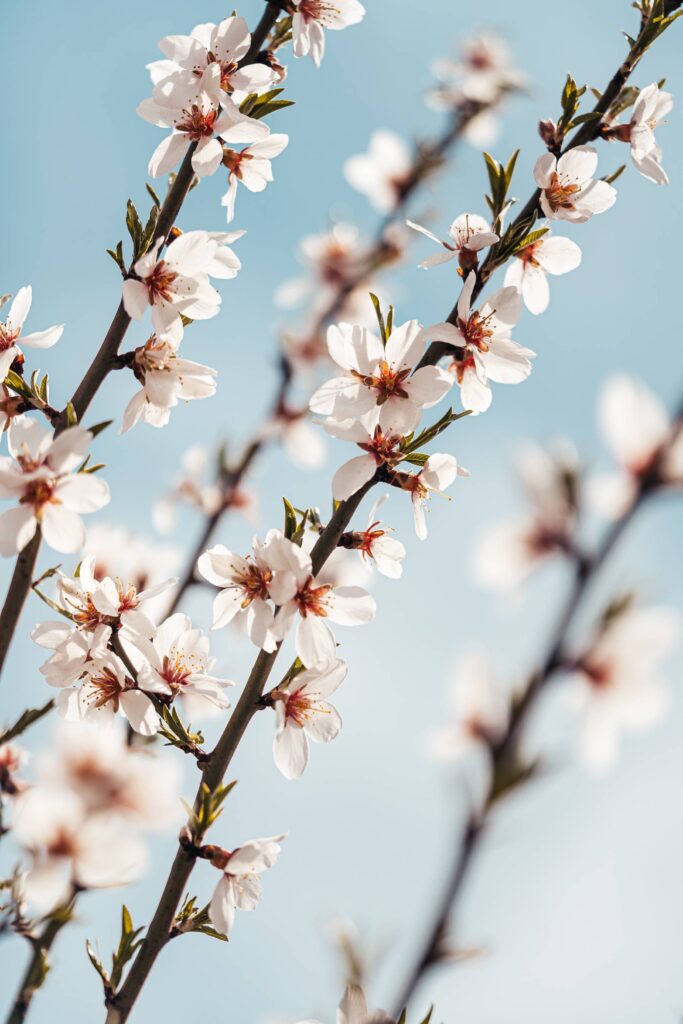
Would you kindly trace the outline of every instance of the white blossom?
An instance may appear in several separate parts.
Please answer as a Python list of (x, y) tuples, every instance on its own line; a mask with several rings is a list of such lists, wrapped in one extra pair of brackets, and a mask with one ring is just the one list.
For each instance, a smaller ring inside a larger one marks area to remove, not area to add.
[[(129, 673), (126, 664), (111, 651), (106, 651), (103, 656), (86, 660), (79, 686), (72, 688), (64, 686), (59, 695), (57, 706), (60, 713), (67, 721), (88, 721), (113, 727), (117, 714), (125, 717), (134, 731), (144, 736), (154, 736), (160, 727), (159, 717), (150, 698), (142, 689), (152, 689), (152, 686), (145, 686), (138, 673), (139, 687)], [(77, 636), (71, 638), (70, 643), (77, 644)]]
[(345, 323), (331, 326), (326, 334), (330, 357), (343, 373), (320, 386), (311, 398), (310, 407), (313, 412), (341, 420), (359, 417), (379, 406), (379, 424), (385, 432), (408, 434), (417, 426), (423, 409), (437, 404), (448, 392), (452, 384), (452, 378), (447, 371), (435, 366), (426, 366), (415, 369), (425, 351), (426, 334), (417, 321), (411, 320), (393, 329), (386, 345), (368, 329)]
[(158, 239), (149, 251), (133, 265), (133, 275), (123, 282), (123, 301), (126, 312), (132, 319), (141, 319), (148, 307), (152, 306), (152, 320), (156, 332), (161, 335), (168, 331), (175, 323), (181, 323), (181, 314), (193, 320), (210, 319), (219, 312), (222, 297), (210, 284), (208, 275), (210, 267), (216, 259), (219, 246), (209, 233), (202, 231), (191, 231), (180, 235), (173, 240), (162, 257), (163, 239)]
[(561, 275), (577, 268), (581, 261), (581, 251), (577, 244), (568, 238), (551, 236), (546, 234), (516, 253), (506, 272), (504, 282), (506, 286), (513, 286), (520, 291), (527, 309), (534, 315), (539, 315), (548, 308), (550, 297), (547, 275)]
[(338, 501), (344, 501), (371, 480), (380, 466), (393, 467), (401, 461), (403, 454), (399, 448), (404, 434), (391, 431), (383, 431), (377, 420), (379, 410), (373, 409), (357, 420), (349, 419), (345, 420), (327, 419), (324, 424), (326, 431), (333, 437), (356, 444), (365, 454), (356, 456), (345, 463), (335, 472), (332, 482), (333, 497)]
[(415, 531), (419, 539), (424, 540), (427, 536), (425, 511), (432, 493), (446, 497), (443, 493), (455, 480), (459, 476), (470, 476), (469, 471), (459, 465), (457, 459), (450, 454), (435, 453), (428, 458), (420, 472), (416, 474), (401, 474), (401, 487), (410, 493), (413, 506)]
[(234, 219), (238, 181), (241, 182), (250, 192), (262, 192), (273, 179), (271, 161), (287, 147), (289, 140), (288, 135), (280, 133), (270, 135), (246, 147), (240, 151), (226, 148), (223, 153), (223, 163), (228, 169), (228, 189), (220, 202), (226, 207), (228, 224)]
[(273, 625), (273, 634), (277, 640), (283, 640), (298, 618), (295, 641), (297, 655), (308, 669), (321, 662), (333, 661), (336, 656), (336, 640), (326, 621), (341, 625), (352, 626), (365, 624), (374, 618), (376, 608), (374, 599), (362, 588), (357, 586), (336, 587), (322, 583), (314, 576), (310, 554), (281, 535), (271, 542), (269, 560), (275, 571), (269, 588), (271, 596), (278, 608)]
[(621, 733), (640, 732), (651, 728), (663, 718), (670, 704), (670, 695), (659, 675), (659, 662), (666, 658), (680, 634), (680, 619), (675, 611), (665, 608), (630, 608), (617, 614), (605, 627), (586, 655), (579, 659), (570, 679), (571, 693), (575, 706), (583, 715), (579, 743), (581, 757), (588, 767), (599, 771), (609, 769), (617, 761)]
[(296, 57), (310, 56), (316, 66), (320, 66), (325, 50), (324, 30), (340, 30), (360, 22), (365, 14), (365, 9), (359, 0), (297, 0), (292, 20), (293, 52)]
[(30, 542), (39, 526), (46, 543), (59, 552), (74, 552), (83, 546), (85, 533), (80, 514), (98, 511), (109, 501), (109, 491), (106, 483), (94, 474), (85, 472), (74, 472), (85, 458), (93, 434), (78, 426), (70, 427), (57, 436), (28, 417), (21, 417), (14, 420), (8, 432), (9, 457), (0, 456), (0, 498), (16, 498), (19, 505), (0, 514), (0, 554), (8, 556), (18, 553)]
[(335, 738), (341, 728), (342, 722), (338, 710), (325, 699), (332, 694), (346, 677), (348, 665), (340, 659), (329, 662), (323, 662), (295, 675), (270, 693), (276, 716), (276, 729), (273, 747), (275, 763), (284, 776), (289, 779), (301, 777), (306, 767), (309, 754), (309, 740), (326, 743)]
[(606, 182), (594, 178), (598, 162), (597, 150), (590, 146), (578, 146), (569, 150), (558, 159), (551, 153), (546, 153), (539, 157), (534, 168), (534, 178), (541, 192), (540, 204), (544, 214), (551, 220), (559, 219), (582, 224), (596, 214), (604, 212), (615, 203), (617, 196), (616, 190)]
[(260, 875), (275, 864), (281, 851), (280, 844), (286, 835), (279, 835), (273, 837), (251, 840), (231, 852), (216, 847), (211, 863), (222, 872), (222, 876), (213, 894), (209, 910), (210, 919), (216, 929), (227, 935), (232, 930), (236, 909), (253, 911), (261, 900), (262, 890)]
[[(382, 1010), (368, 1010), (366, 999), (362, 990), (357, 984), (349, 983), (346, 988), (336, 1013), (336, 1024), (396, 1024), (395, 1020)], [(320, 1024), (318, 1020), (308, 1019), (297, 1024)]]
[(519, 383), (529, 376), (532, 367), (531, 360), (536, 353), (512, 340), (510, 331), (518, 321), (521, 309), (521, 297), (517, 288), (509, 286), (497, 291), (486, 300), (478, 311), (471, 309), (471, 299), (476, 280), (475, 272), (470, 272), (462, 289), (457, 303), (457, 326), (447, 323), (433, 325), (424, 331), (431, 340), (448, 343), (462, 350), (462, 357), (454, 359), (450, 368), (460, 385), (462, 406), (475, 414), (485, 411), (491, 405), (492, 395), (489, 381), (500, 383)]
[(401, 137), (390, 131), (378, 130), (371, 135), (368, 152), (350, 157), (346, 160), (343, 170), (348, 183), (359, 192), (367, 197), (374, 209), (381, 214), (391, 213), (395, 208), (412, 169), (413, 158), (409, 148)]
[(462, 270), (468, 272), (477, 266), (479, 252), (499, 241), (499, 236), (491, 230), (489, 223), (481, 215), (465, 213), (460, 215), (452, 222), (448, 232), (451, 242), (443, 240), (422, 226), (408, 219), (407, 224), (412, 228), (443, 247), (445, 251), (426, 258), (418, 265), (425, 269), (457, 259)]
[(189, 401), (211, 397), (216, 393), (216, 369), (180, 357), (178, 351), (182, 337), (182, 324), (177, 319), (164, 334), (151, 336), (145, 344), (135, 350), (133, 370), (142, 387), (128, 403), (124, 412), (120, 433), (128, 432), (137, 422), (143, 421), (155, 427), (162, 427), (168, 424), (171, 410), (181, 401)]
[(285, 282), (277, 288), (274, 297), (276, 304), (282, 308), (290, 308), (299, 304), (311, 294), (322, 288), (325, 297), (336, 292), (355, 276), (365, 255), (365, 248), (362, 244), (357, 226), (346, 222), (338, 222), (325, 234), (304, 236), (299, 245), (300, 258), (310, 272), (310, 276), (298, 277)]
[(151, 639), (143, 636), (134, 637), (130, 643), (143, 659), (132, 657), (136, 662), (138, 684), (141, 689), (174, 699), (185, 694), (193, 694), (203, 697), (223, 710), (231, 706), (223, 690), (234, 684), (230, 681), (217, 678), (209, 674), (216, 660), (209, 655), (210, 642), (200, 629), (193, 628), (189, 617), (181, 613), (175, 613), (163, 621), (155, 630)]
[(357, 550), (364, 565), (374, 567), (384, 576), (391, 579), (397, 579), (401, 577), (403, 569), (402, 563), (406, 555), (406, 550), (404, 545), (394, 537), (388, 529), (382, 529), (382, 522), (377, 518), (378, 510), (387, 499), (388, 495), (383, 495), (373, 505), (369, 514), (368, 524), (365, 530), (360, 533)]
[(223, 20), (218, 24), (208, 23), (197, 25), (189, 35), (171, 35), (160, 40), (159, 47), (167, 59), (153, 62), (147, 66), (154, 84), (162, 87), (154, 92), (163, 95), (177, 87), (186, 88), (206, 79), (214, 64), (220, 68), (219, 83), (220, 89), (237, 100), (251, 93), (260, 94), (277, 81), (277, 74), (265, 64), (253, 63), (240, 67), (240, 63), (250, 49), (251, 37), (246, 21), (240, 17), (233, 16)]
[(30, 286), (25, 286), (19, 289), (10, 306), (8, 314), (4, 322), (0, 322), (0, 380), (4, 381), (14, 361), (22, 355), (18, 342), (24, 345), (41, 349), (50, 348), (58, 342), (64, 330), (64, 325), (54, 325), (45, 330), (22, 335), (22, 330), (32, 304), (32, 290)]

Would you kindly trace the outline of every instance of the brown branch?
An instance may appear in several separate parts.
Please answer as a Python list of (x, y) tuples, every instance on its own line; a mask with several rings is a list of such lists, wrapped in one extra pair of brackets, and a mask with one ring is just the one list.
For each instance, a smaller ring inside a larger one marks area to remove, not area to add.
[(27, 936), (33, 950), (31, 958), (19, 985), (17, 994), (6, 1019), (6, 1024), (21, 1024), (25, 1020), (35, 994), (42, 985), (50, 968), (48, 955), (59, 933), (71, 918), (76, 895), (54, 911), (38, 936)]

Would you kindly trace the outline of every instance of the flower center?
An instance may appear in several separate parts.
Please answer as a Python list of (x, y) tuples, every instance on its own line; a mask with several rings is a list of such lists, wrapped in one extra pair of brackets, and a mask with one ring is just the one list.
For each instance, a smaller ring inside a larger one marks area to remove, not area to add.
[(20, 329), (13, 329), (9, 323), (4, 324), (0, 324), (0, 353), (5, 351), (14, 345), (20, 334)]
[(59, 504), (59, 500), (54, 496), (55, 486), (55, 481), (52, 479), (38, 479), (32, 481), (27, 484), (20, 500), (21, 504), (31, 505), (37, 513), (47, 503)]
[(244, 597), (241, 607), (245, 610), (255, 599), (268, 600), (269, 596), (268, 586), (272, 580), (272, 571), (261, 568), (251, 562), (246, 569), (234, 575), (234, 579), (236, 586), (243, 591)]
[(352, 371), (352, 376), (369, 389), (374, 391), (377, 397), (377, 404), (382, 405), (390, 398), (408, 399), (409, 395), (404, 385), (410, 373), (410, 368), (394, 369), (383, 359), (378, 365), (376, 373), (372, 375), (364, 375), (356, 371)]
[(311, 699), (299, 691), (293, 693), (286, 698), (285, 703), (285, 716), (287, 721), (290, 721), (302, 728), (308, 720), (312, 717), (313, 707), (313, 703)]
[(401, 438), (391, 433), (384, 435), (381, 428), (378, 424), (375, 428), (371, 442), (361, 443), (358, 446), (363, 450), (374, 456), (377, 465), (397, 463), (400, 459), (400, 453), (396, 451)]
[(321, 617), (327, 617), (327, 597), (332, 588), (330, 585), (324, 585), (317, 587), (313, 587), (313, 579), (311, 576), (304, 585), (297, 593), (295, 598), (300, 614), (304, 619), (309, 614)]
[(77, 850), (74, 834), (66, 829), (62, 827), (52, 836), (46, 847), (47, 854), (52, 857), (71, 857), (75, 855)]
[(340, 9), (333, 3), (328, 0), (300, 0), (296, 12), (303, 17), (305, 22), (316, 21), (326, 24), (332, 24), (336, 16), (340, 15)]
[(174, 291), (173, 285), (178, 276), (168, 265), (164, 260), (160, 260), (146, 278), (144, 282), (150, 293), (150, 299), (152, 303), (161, 300), (168, 302), (172, 302)]
[(471, 313), (467, 321), (459, 320), (459, 326), (467, 344), (477, 349), (482, 352), (488, 352), (490, 345), (490, 339), (493, 335), (493, 329), (490, 325), (492, 314), (490, 314), (486, 317), (481, 317), (480, 313), (476, 311)]
[(242, 162), (253, 159), (252, 155), (245, 150), (240, 152), (226, 147), (223, 152), (223, 157), (222, 162), (225, 167), (241, 181), (242, 176)]
[(563, 209), (571, 209), (574, 205), (573, 197), (576, 197), (581, 190), (579, 185), (575, 183), (570, 183), (565, 179), (561, 179), (556, 172), (552, 175), (550, 184), (545, 190), (546, 198), (552, 210)]
[(105, 667), (96, 675), (91, 676), (89, 681), (83, 688), (83, 692), (88, 703), (95, 709), (99, 709), (111, 704), (114, 711), (118, 711), (121, 686), (115, 673), (110, 669)]
[(386, 531), (378, 528), (381, 522), (377, 521), (369, 526), (361, 535), (361, 544), (359, 549), (363, 557), (373, 559), (373, 545), (382, 537), (386, 535)]
[(531, 244), (516, 254), (516, 257), (521, 260), (524, 266), (539, 267), (539, 262), (537, 255), (542, 244), (540, 241)]
[(218, 112), (216, 108), (205, 113), (197, 104), (192, 104), (192, 106), (183, 110), (179, 119), (175, 124), (176, 130), (186, 134), (191, 141), (196, 141), (213, 136), (214, 126)]

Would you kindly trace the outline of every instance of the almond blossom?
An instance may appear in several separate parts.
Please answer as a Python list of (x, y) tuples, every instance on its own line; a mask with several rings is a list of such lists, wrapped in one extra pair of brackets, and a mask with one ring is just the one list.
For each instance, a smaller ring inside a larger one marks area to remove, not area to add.
[(510, 695), (504, 690), (494, 672), (487, 655), (481, 651), (472, 651), (459, 657), (454, 667), (451, 694), (451, 721), (429, 737), (428, 748), (430, 755), (446, 761), (457, 761), (465, 773), (471, 791), (469, 795), (474, 806), (481, 807), (491, 780), (491, 751), (504, 737), (508, 725), (510, 710)]
[(336, 640), (326, 621), (341, 625), (354, 626), (370, 622), (374, 617), (376, 609), (375, 601), (362, 587), (354, 586), (335, 587), (323, 583), (313, 575), (311, 555), (281, 535), (272, 545), (270, 563), (276, 570), (270, 585), (270, 593), (278, 608), (273, 625), (273, 633), (277, 640), (283, 640), (298, 618), (295, 640), (296, 654), (308, 669), (321, 662), (332, 662), (336, 656)]
[(29, 789), (20, 799), (12, 832), (29, 854), (31, 862), (22, 880), (22, 895), (40, 911), (46, 913), (71, 897), (74, 887), (87, 889), (115, 887), (128, 884), (140, 874), (146, 863), (146, 851), (140, 840), (113, 818), (100, 814), (90, 814), (85, 803), (73, 792), (52, 786), (37, 786)]
[[(73, 623), (66, 619), (62, 621), (47, 621), (39, 624), (31, 631), (31, 638), (39, 646), (53, 652), (47, 661), (39, 669), (49, 685), (61, 688), (70, 686), (82, 678), (107, 656), (113, 631), (111, 625), (99, 624), (90, 631), (83, 631), (74, 627)], [(66, 704), (62, 709), (66, 712)]]
[(616, 471), (599, 475), (591, 481), (590, 492), (594, 506), (607, 518), (615, 518), (624, 513), (636, 496), (643, 477), (648, 475), (657, 464), (658, 479), (665, 485), (680, 485), (683, 481), (683, 432), (679, 432), (662, 458), (662, 450), (672, 439), (673, 426), (667, 411), (658, 397), (640, 380), (625, 374), (618, 374), (609, 379), (604, 386), (599, 399), (598, 414), (601, 431), (609, 450), (619, 467)]
[(365, 254), (365, 248), (362, 244), (357, 226), (346, 222), (338, 222), (325, 234), (304, 236), (299, 245), (300, 259), (311, 272), (311, 276), (303, 276), (285, 282), (277, 288), (274, 297), (276, 304), (282, 308), (289, 308), (297, 305), (319, 288), (335, 292), (346, 284), (356, 273)]
[[(67, 722), (85, 721), (113, 726), (117, 715), (126, 718), (134, 731), (144, 736), (156, 735), (160, 725), (159, 717), (152, 701), (143, 689), (152, 689), (152, 685), (141, 689), (129, 673), (127, 665), (111, 651), (107, 651), (101, 658), (91, 658), (84, 663), (84, 673), (80, 679), (80, 685), (74, 688), (63, 686), (56, 705)], [(77, 638), (73, 637), (70, 642), (76, 644)]]
[(260, 875), (275, 864), (281, 851), (280, 844), (287, 836), (279, 835), (273, 837), (251, 840), (231, 852), (217, 847), (204, 848), (212, 852), (210, 863), (222, 872), (222, 876), (213, 894), (209, 910), (210, 919), (215, 928), (226, 935), (232, 930), (236, 909), (253, 911), (261, 900), (262, 890)]
[(20, 778), (19, 773), (21, 769), (26, 763), (30, 756), (26, 750), (11, 740), (0, 744), (0, 795), (12, 797), (18, 796), (26, 787), (26, 783)]
[(297, 0), (294, 10), (292, 22), (293, 52), (296, 57), (310, 56), (316, 66), (319, 67), (324, 56), (325, 42), (324, 30), (340, 30), (360, 22), (365, 14), (365, 9), (359, 0)]
[[(382, 1010), (368, 1010), (367, 1002), (364, 993), (358, 985), (349, 983), (346, 988), (336, 1013), (336, 1024), (396, 1024), (395, 1020)], [(316, 1020), (308, 1019), (297, 1024), (321, 1024)]]
[(378, 410), (374, 409), (357, 420), (350, 419), (344, 420), (327, 419), (324, 424), (326, 431), (333, 437), (355, 443), (365, 454), (357, 456), (345, 463), (335, 472), (332, 482), (332, 492), (335, 500), (344, 501), (359, 490), (373, 477), (380, 466), (393, 467), (401, 461), (403, 456), (400, 446), (403, 439), (403, 434), (383, 430), (377, 421), (378, 417)]
[(607, 182), (594, 179), (598, 161), (597, 151), (592, 146), (576, 146), (558, 158), (551, 153), (546, 153), (539, 157), (534, 168), (534, 176), (537, 186), (541, 191), (540, 204), (545, 216), (552, 220), (564, 220), (576, 223), (584, 223), (594, 215), (604, 212), (615, 203), (617, 196), (616, 190)]
[[(272, 134), (260, 141), (255, 142), (240, 151), (226, 147), (223, 152), (222, 163), (228, 170), (228, 189), (220, 201), (226, 207), (228, 224), (234, 219), (238, 181), (241, 182), (250, 192), (262, 192), (273, 179), (271, 161), (287, 147), (290, 138), (285, 134)], [(233, 139), (225, 141), (242, 141)]]
[[(460, 40), (458, 60), (440, 59), (433, 62), (432, 71), (443, 84), (444, 91), (441, 96), (443, 105), (453, 105), (454, 96), (486, 104), (494, 102), (502, 92), (521, 88), (524, 84), (524, 77), (512, 64), (509, 47), (503, 37), (493, 31), (482, 31)], [(438, 92), (431, 97), (439, 99)]]
[(528, 513), (518, 518), (495, 525), (485, 530), (474, 546), (473, 571), (477, 583), (483, 587), (506, 593), (514, 592), (534, 570), (559, 553), (573, 551), (580, 468), (576, 451), (569, 442), (558, 442), (547, 449), (530, 444), (521, 452), (517, 462), (517, 469), (530, 506)]
[(18, 553), (30, 542), (39, 526), (46, 543), (59, 552), (74, 552), (83, 546), (85, 531), (79, 514), (97, 511), (110, 501), (108, 485), (92, 473), (75, 471), (85, 458), (93, 434), (78, 426), (70, 427), (57, 436), (26, 416), (14, 420), (8, 432), (9, 457), (0, 456), (0, 497), (18, 499), (18, 506), (0, 514), (0, 554), (8, 556)]
[(403, 544), (391, 535), (391, 530), (382, 529), (382, 523), (377, 517), (378, 510), (388, 497), (384, 495), (375, 502), (369, 514), (368, 524), (365, 530), (343, 535), (340, 543), (358, 552), (363, 564), (371, 568), (374, 566), (382, 575), (392, 579), (399, 579), (403, 570), (402, 562), (407, 554)]
[(673, 98), (671, 94), (660, 89), (657, 83), (652, 83), (640, 91), (634, 105), (630, 122), (614, 126), (608, 125), (603, 128), (603, 136), (610, 140), (616, 139), (630, 144), (631, 156), (636, 167), (643, 176), (657, 184), (668, 184), (669, 179), (661, 164), (661, 149), (657, 146), (654, 131), (673, 107)]
[(199, 177), (210, 176), (218, 170), (223, 156), (223, 143), (243, 143), (265, 138), (270, 130), (266, 124), (242, 114), (233, 102), (221, 89), (221, 72), (218, 63), (212, 63), (201, 78), (181, 82), (171, 79), (156, 86), (152, 97), (144, 100), (137, 108), (137, 113), (146, 120), (160, 127), (171, 128), (172, 132), (159, 145), (150, 159), (148, 172), (153, 179), (169, 172), (182, 160), (190, 146), (194, 146), (192, 154), (192, 168)]
[(21, 344), (41, 349), (50, 348), (58, 342), (64, 330), (64, 325), (55, 325), (44, 330), (23, 335), (21, 333), (32, 303), (32, 290), (30, 286), (23, 286), (17, 293), (12, 302), (7, 316), (4, 322), (0, 322), (0, 381), (4, 381), (14, 361), (23, 356), (17, 342), (21, 339)]
[(327, 333), (327, 344), (331, 359), (343, 371), (343, 375), (331, 379), (317, 389), (310, 401), (310, 410), (339, 419), (357, 418), (379, 406), (379, 424), (385, 432), (407, 434), (417, 427), (423, 409), (437, 404), (450, 390), (452, 379), (448, 372), (437, 366), (427, 366), (414, 370), (425, 352), (426, 334), (417, 321), (411, 320), (394, 328), (385, 345), (368, 329), (346, 323), (331, 326)]
[[(180, 564), (180, 550), (173, 545), (164, 544), (114, 523), (97, 521), (88, 529), (83, 558), (94, 556), (93, 577), (98, 580), (108, 577), (127, 581), (129, 586), (133, 586), (139, 594), (173, 578)], [(144, 600), (150, 602), (150, 607), (156, 608), (161, 592), (157, 589), (153, 598), (146, 592)]]
[(450, 454), (435, 453), (428, 458), (420, 472), (416, 474), (396, 474), (395, 478), (396, 484), (410, 493), (412, 499), (415, 530), (419, 539), (424, 540), (427, 536), (425, 512), (431, 493), (446, 497), (443, 493), (455, 480), (459, 476), (470, 476), (469, 471), (459, 465), (457, 459)]
[(410, 149), (399, 135), (387, 130), (374, 131), (371, 137), (367, 153), (355, 155), (346, 160), (343, 169), (347, 181), (356, 190), (367, 197), (374, 209), (380, 214), (389, 214), (394, 210), (412, 171), (413, 159)]
[(630, 608), (617, 614), (604, 628), (587, 653), (577, 661), (570, 678), (571, 696), (583, 719), (579, 742), (581, 758), (589, 768), (603, 772), (613, 766), (617, 759), (621, 734), (647, 730), (657, 724), (663, 717), (670, 703), (670, 695), (659, 675), (659, 663), (668, 656), (680, 634), (680, 618), (673, 609), (663, 608)]
[(192, 231), (180, 235), (173, 240), (162, 257), (161, 252), (165, 239), (158, 239), (150, 250), (134, 264), (131, 275), (123, 283), (123, 303), (127, 314), (134, 319), (141, 319), (148, 307), (152, 306), (152, 320), (156, 332), (161, 335), (180, 322), (181, 315), (197, 321), (212, 318), (219, 312), (222, 296), (210, 285), (208, 273), (217, 256), (218, 244), (208, 232)]
[(120, 432), (125, 433), (141, 420), (159, 429), (169, 423), (171, 410), (181, 401), (189, 401), (211, 397), (216, 393), (216, 369), (179, 357), (178, 352), (183, 333), (181, 322), (177, 319), (165, 334), (151, 336), (144, 345), (134, 350), (133, 372), (142, 387), (129, 402), (125, 409)]
[(487, 221), (479, 215), (466, 213), (460, 215), (450, 224), (449, 233), (452, 243), (439, 238), (426, 228), (410, 220), (406, 222), (412, 229), (421, 233), (444, 248), (445, 252), (428, 257), (419, 264), (424, 270), (457, 258), (461, 272), (473, 270), (478, 264), (478, 252), (498, 242), (500, 237), (492, 231)]
[(509, 286), (499, 290), (484, 302), (480, 310), (471, 310), (471, 299), (476, 280), (475, 272), (471, 272), (463, 285), (457, 304), (457, 326), (447, 323), (436, 324), (426, 329), (425, 334), (433, 340), (447, 343), (462, 351), (453, 361), (450, 368), (460, 387), (463, 407), (475, 414), (485, 411), (491, 405), (492, 395), (489, 381), (500, 383), (519, 383), (529, 376), (532, 367), (531, 360), (536, 353), (514, 342), (510, 336), (512, 328), (518, 321), (521, 308), (521, 297), (517, 288)]
[(243, 557), (230, 551), (223, 545), (216, 545), (202, 554), (196, 564), (200, 575), (210, 583), (222, 589), (213, 602), (213, 629), (222, 628), (240, 614), (245, 614), (247, 632), (253, 643), (267, 651), (275, 651), (277, 642), (273, 632), (274, 612), (272, 607), (270, 590), (276, 566), (280, 561), (274, 561), (273, 551), (284, 539), (280, 530), (270, 530), (263, 544), (254, 536), (252, 556)]
[(546, 234), (516, 253), (505, 274), (504, 285), (515, 287), (520, 291), (527, 309), (534, 315), (539, 315), (548, 308), (550, 297), (547, 275), (561, 275), (577, 268), (581, 262), (581, 250), (572, 240), (562, 237), (554, 237)]
[(151, 638), (139, 636), (132, 639), (131, 660), (136, 664), (138, 685), (141, 689), (172, 699), (188, 694), (199, 695), (223, 710), (231, 705), (224, 692), (227, 687), (234, 685), (231, 681), (219, 679), (209, 674), (215, 662), (209, 653), (209, 640), (199, 629), (193, 628), (189, 617), (181, 613), (175, 613), (166, 619), (156, 628)]
[(338, 687), (345, 678), (348, 670), (346, 663), (340, 660), (318, 664), (295, 675), (268, 694), (276, 713), (276, 728), (273, 749), (275, 763), (284, 776), (289, 779), (301, 777), (306, 767), (309, 754), (309, 740), (326, 743), (334, 739), (341, 729), (342, 721), (337, 709), (326, 700)]
[(218, 25), (210, 23), (197, 25), (189, 35), (173, 35), (162, 38), (159, 42), (159, 47), (167, 59), (153, 62), (147, 66), (154, 84), (161, 85), (161, 93), (178, 86), (183, 87), (202, 82), (215, 64), (220, 68), (219, 84), (222, 91), (236, 99), (242, 98), (251, 93), (262, 93), (277, 81), (277, 73), (266, 64), (254, 63), (240, 67), (240, 63), (248, 52), (252, 40), (246, 20), (240, 17), (233, 16), (222, 20)]

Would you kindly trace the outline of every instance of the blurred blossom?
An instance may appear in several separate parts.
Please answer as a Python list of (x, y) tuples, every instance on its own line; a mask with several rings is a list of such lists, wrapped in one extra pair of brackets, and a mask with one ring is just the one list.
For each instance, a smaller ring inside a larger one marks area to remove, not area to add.
[(599, 771), (611, 768), (617, 761), (621, 736), (626, 733), (647, 731), (663, 719), (670, 705), (670, 694), (660, 675), (660, 662), (668, 657), (680, 634), (680, 616), (674, 609), (663, 607), (618, 609), (608, 618), (589, 650), (575, 661), (570, 678), (570, 699), (582, 717), (579, 740), (580, 757), (588, 767)]
[(288, 308), (298, 305), (314, 293), (319, 301), (319, 287), (323, 289), (325, 295), (341, 289), (356, 272), (363, 259), (366, 249), (356, 225), (338, 221), (329, 232), (318, 235), (306, 235), (301, 241), (299, 248), (301, 260), (310, 274), (290, 280), (277, 287), (274, 300), (279, 307)]
[(559, 441), (547, 449), (535, 444), (528, 444), (517, 459), (517, 469), (529, 506), (528, 512), (520, 518), (498, 524), (485, 530), (475, 545), (473, 560), (473, 575), (478, 585), (498, 592), (511, 592), (517, 589), (536, 568), (558, 554), (572, 549), (577, 507), (577, 490), (580, 472), (579, 456), (570, 441)]
[(374, 209), (380, 214), (389, 214), (394, 210), (411, 173), (413, 161), (413, 157), (409, 147), (399, 135), (387, 130), (377, 130), (371, 136), (367, 153), (356, 155), (348, 158), (344, 165), (344, 175), (351, 186), (367, 197)]

